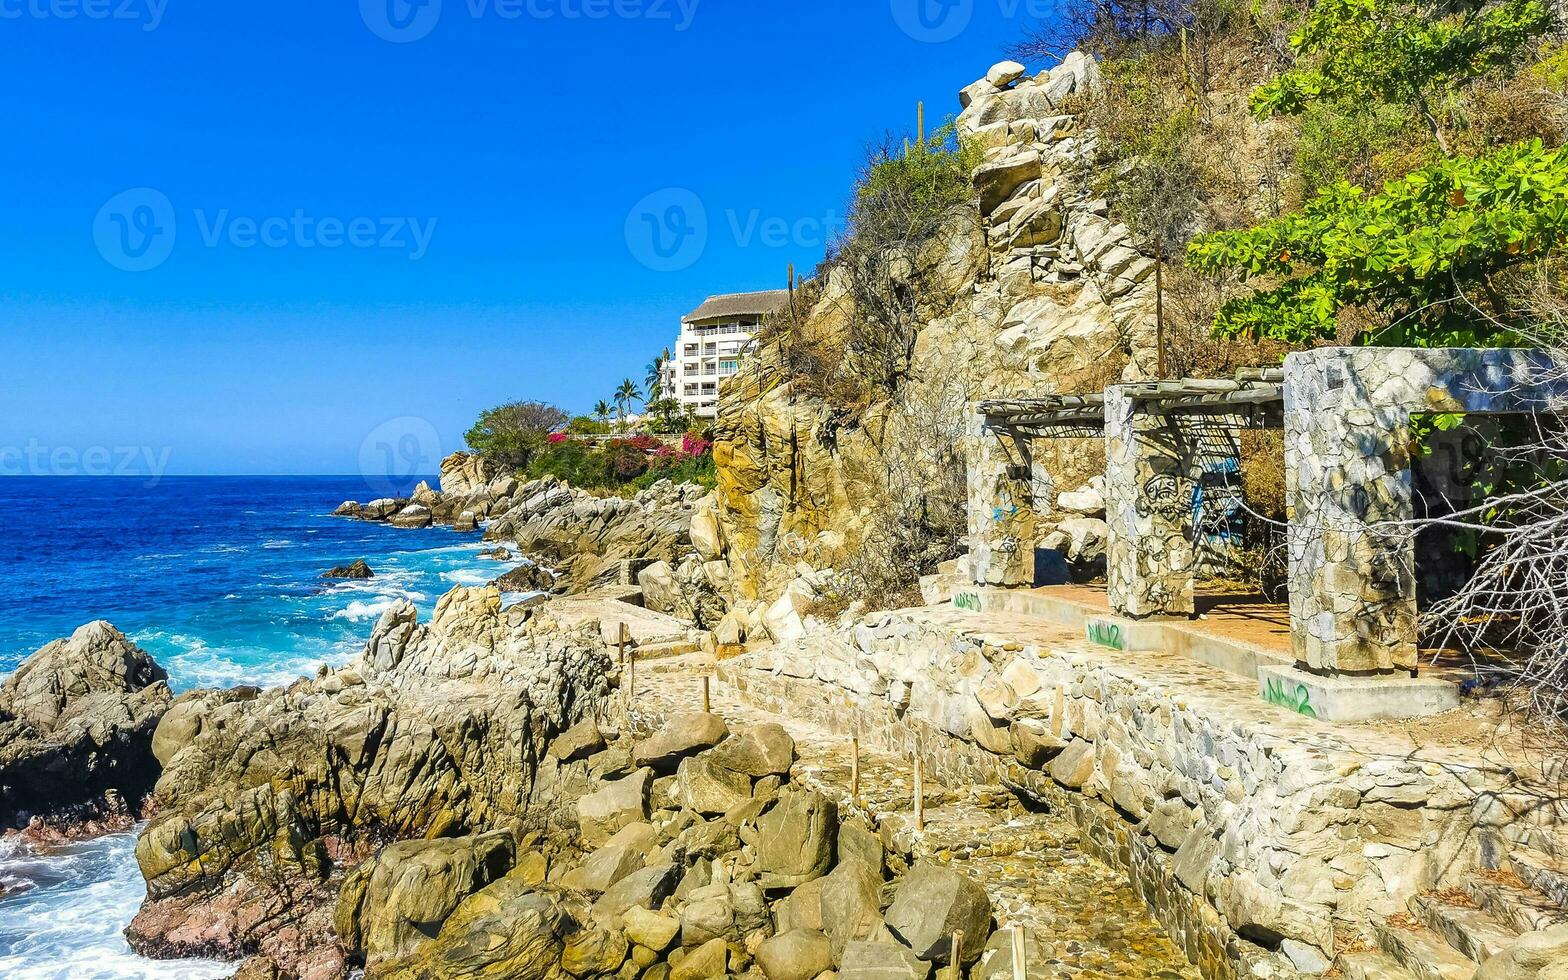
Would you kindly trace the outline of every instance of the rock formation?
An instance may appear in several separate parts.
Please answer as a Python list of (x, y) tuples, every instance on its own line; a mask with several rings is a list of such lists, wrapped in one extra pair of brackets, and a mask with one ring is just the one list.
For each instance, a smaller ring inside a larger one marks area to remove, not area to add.
[(96, 621), (77, 630), (70, 638), (57, 640), (36, 651), (0, 687), (0, 827), (10, 827), (32, 816), (71, 816), (95, 818), (110, 792), (134, 808), (157, 779), (158, 765), (152, 753), (153, 732), (173, 700), (162, 668), (109, 623)]
[[(912, 366), (899, 393), (854, 418), (800, 384), (789, 366), (790, 352), (781, 339), (765, 345), (724, 388), (714, 452), (719, 467), (718, 532), (732, 576), (734, 603), (744, 616), (778, 601), (806, 569), (842, 568), (853, 563), (864, 542), (885, 534), (888, 513), (904, 521), (906, 496), (922, 506), (962, 506), (962, 454), (969, 403), (976, 398), (1100, 389), (1109, 381), (1150, 376), (1155, 369), (1153, 260), (1138, 248), (1127, 228), (1112, 221), (1093, 189), (1094, 132), (1082, 130), (1072, 105), (1098, 78), (1094, 60), (1075, 53), (1055, 69), (1029, 78), (1017, 64), (1004, 64), (962, 91), (958, 133), (987, 147), (975, 176), (976, 201), (953, 219), (944, 238), (943, 291), (958, 298), (950, 308), (930, 310), (916, 340)], [(1062, 439), (1051, 445), (1055, 457), (1036, 461), (1034, 480), (1050, 493), (1079, 486), (1103, 465), (1103, 448), (1097, 440)], [(830, 268), (804, 330), (832, 333), (857, 314), (837, 271)]]
[[(421, 624), (406, 602), (384, 614), (361, 656), (353, 664), (282, 689), (244, 694), (208, 692), (184, 698), (158, 731), (167, 766), (154, 791), (159, 812), (137, 842), (137, 860), (148, 883), (148, 900), (127, 933), (135, 949), (153, 957), (263, 955), (286, 976), (337, 977), (346, 961), (333, 927), (346, 872), (388, 840), (446, 838), (520, 828), (530, 817), (536, 773), (551, 739), (600, 707), (609, 685), (610, 658), (593, 629), (564, 630), (538, 610), (505, 609), (496, 589), (458, 589), (442, 598), (429, 624)], [(404, 880), (471, 880), (477, 888), (505, 872), (511, 860), (478, 850), (470, 859), (454, 853), (408, 855), (421, 872), (399, 867), (350, 879), (370, 897), (396, 892)], [(352, 918), (367, 935), (396, 937), (390, 955), (420, 929), (429, 907), (397, 901)]]
[(336, 567), (323, 574), (322, 578), (330, 580), (368, 580), (374, 578), (374, 573), (364, 559), (360, 559), (347, 566)]

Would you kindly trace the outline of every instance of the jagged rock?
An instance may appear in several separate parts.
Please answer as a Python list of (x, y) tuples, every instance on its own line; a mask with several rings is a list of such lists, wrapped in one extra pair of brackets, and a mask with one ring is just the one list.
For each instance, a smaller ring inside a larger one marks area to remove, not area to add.
[(47, 815), (70, 808), (99, 805), (111, 790), (124, 800), (139, 802), (156, 780), (160, 767), (153, 751), (154, 730), (173, 701), (165, 672), (153, 659), (107, 622), (95, 622), (79, 628), (68, 638), (53, 641), (34, 653), (0, 686), (0, 825), (8, 825), (29, 814)]
[(495, 580), (493, 585), (504, 592), (515, 593), (548, 593), (556, 588), (556, 577), (547, 569), (532, 563), (527, 563), (506, 573)]
[(555, 898), (535, 892), (522, 881), (508, 877), (465, 899), (449, 917), (434, 941), (424, 944), (412, 955), (367, 972), (367, 980), (425, 980), (434, 976), (456, 980), (560, 980), (560, 964), (565, 952), (564, 938), (576, 925)]
[(771, 775), (787, 776), (795, 758), (795, 742), (782, 726), (773, 722), (751, 727), (740, 733), (731, 735), (704, 756), (712, 764), (735, 772), (758, 778)]
[(723, 939), (714, 939), (693, 951), (671, 970), (668, 980), (711, 980), (726, 976), (728, 959), (728, 946)]
[(628, 943), (622, 932), (612, 930), (596, 923), (589, 923), (568, 937), (562, 957), (561, 967), (571, 976), (583, 978), (596, 977), (614, 973), (627, 959)]
[(1088, 517), (1103, 517), (1106, 512), (1106, 502), (1103, 491), (1087, 486), (1075, 491), (1060, 494), (1057, 501), (1057, 508), (1065, 513)]
[(770, 888), (795, 887), (825, 874), (833, 860), (839, 816), (836, 803), (816, 792), (786, 789), (781, 791), (775, 805), (758, 819), (759, 842), (757, 848), (757, 864), (762, 872), (764, 886)]
[(419, 529), (431, 527), (434, 521), (433, 512), (425, 505), (412, 503), (400, 510), (390, 518), (390, 523), (397, 527), (407, 529)]
[(628, 938), (637, 943), (656, 952), (664, 952), (672, 946), (681, 928), (680, 919), (634, 906), (623, 915), (624, 930)]
[(345, 501), (334, 510), (332, 516), (339, 517), (358, 517), (361, 513), (361, 505), (356, 501)]
[(717, 883), (695, 889), (688, 897), (681, 912), (681, 944), (686, 947), (701, 946), (715, 939), (738, 939), (735, 924), (735, 911), (727, 884)]
[[(613, 838), (585, 860), (581, 866), (566, 873), (561, 880), (562, 887), (595, 895), (602, 894), (615, 884), (646, 865), (643, 854), (646, 844), (639, 847), (629, 843), (617, 843)], [(631, 827), (647, 827), (651, 831), (647, 824), (636, 824)]]
[(991, 902), (982, 886), (953, 868), (927, 861), (919, 863), (900, 883), (893, 902), (886, 912), (886, 925), (895, 936), (908, 945), (923, 960), (946, 963), (949, 958), (952, 938), (956, 931), (963, 930), (959, 954), (965, 964), (974, 962), (984, 949), (989, 934), (992, 914)]
[(728, 735), (728, 729), (722, 718), (710, 713), (689, 712), (671, 715), (660, 730), (648, 738), (637, 743), (633, 749), (633, 760), (639, 766), (647, 766), (660, 773), (673, 773), (682, 759), (716, 745)]
[(996, 64), (987, 72), (986, 81), (995, 88), (1001, 89), (1011, 85), (1026, 74), (1027, 68), (1023, 65), (1015, 61), (1006, 61)]
[(811, 980), (832, 969), (834, 964), (831, 945), (823, 933), (812, 930), (793, 930), (773, 937), (763, 942), (756, 953), (757, 962), (767, 980)]
[(347, 566), (336, 567), (323, 574), (322, 578), (332, 580), (368, 580), (374, 578), (374, 574), (365, 559), (360, 559)]
[(568, 729), (552, 741), (548, 751), (551, 756), (564, 763), (584, 759), (604, 751), (606, 744), (597, 724), (592, 718), (587, 718)]
[(857, 861), (880, 881), (884, 872), (886, 858), (884, 845), (879, 835), (863, 826), (858, 818), (852, 818), (841, 822), (837, 837), (837, 853), (840, 864)]
[(506, 611), (494, 589), (456, 589), (441, 599), (429, 624), (420, 624), (412, 604), (401, 603), (383, 615), (359, 659), (344, 669), (246, 698), (202, 694), (181, 705), (180, 729), (195, 736), (171, 757), (153, 793), (160, 811), (142, 832), (135, 854), (148, 885), (148, 897), (127, 934), (134, 948), (162, 957), (264, 954), (291, 970), (301, 952), (336, 945), (331, 918), (338, 891), (328, 886), (330, 838), (451, 838), (473, 828), (494, 827), (555, 805), (551, 783), (535, 784), (535, 766), (554, 736), (596, 709), (607, 694), (611, 658), (597, 634)]
[(864, 941), (851, 942), (846, 946), (838, 973), (838, 980), (929, 980), (932, 970), (931, 963), (920, 960), (911, 949), (892, 943)]
[(680, 582), (673, 567), (668, 562), (660, 561), (650, 565), (638, 573), (637, 582), (643, 591), (644, 605), (649, 609), (686, 618), (691, 618), (691, 610), (684, 597)]
[(653, 774), (652, 770), (644, 768), (623, 779), (608, 782), (598, 791), (582, 797), (576, 805), (582, 839), (592, 847), (607, 842), (613, 834), (632, 824), (645, 821), (648, 816), (648, 805)]
[(990, 214), (1027, 182), (1039, 179), (1041, 175), (1041, 159), (1038, 151), (1024, 150), (1003, 159), (984, 164), (975, 172), (974, 181), (981, 195), (981, 209), (983, 214)]
[(710, 494), (696, 504), (692, 518), (690, 537), (692, 545), (705, 561), (711, 562), (722, 558), (724, 553), (721, 528), (718, 512), (718, 499), (716, 495)]
[(834, 956), (841, 956), (848, 943), (873, 937), (883, 924), (880, 902), (881, 876), (856, 859), (839, 864), (822, 882), (819, 899), (821, 928), (827, 933)]
[(1079, 789), (1086, 785), (1093, 776), (1095, 768), (1095, 757), (1093, 744), (1083, 740), (1073, 740), (1051, 764), (1050, 771), (1052, 778), (1068, 789)]
[(1475, 980), (1550, 980), (1547, 971), (1556, 970), (1560, 977), (1568, 974), (1568, 931), (1568, 925), (1560, 925), (1549, 929), (1526, 934), (1507, 950), (1487, 960), (1475, 975)]
[(708, 816), (723, 814), (750, 799), (752, 790), (750, 779), (745, 775), (720, 766), (712, 758), (710, 754), (705, 753), (682, 761), (678, 770), (675, 796), (681, 806), (696, 813)]
[(625, 913), (632, 908), (655, 909), (674, 889), (679, 882), (680, 867), (672, 863), (660, 863), (648, 866), (623, 878), (608, 889), (594, 905), (592, 911), (594, 921), (610, 926), (618, 926)]
[(338, 934), (346, 945), (365, 954), (369, 964), (406, 955), (437, 935), (441, 926), (464, 899), (504, 876), (515, 864), (515, 846), (510, 834), (502, 832), (475, 837), (430, 841), (405, 841), (388, 846), (376, 859), (355, 869), (343, 886), (335, 917)]

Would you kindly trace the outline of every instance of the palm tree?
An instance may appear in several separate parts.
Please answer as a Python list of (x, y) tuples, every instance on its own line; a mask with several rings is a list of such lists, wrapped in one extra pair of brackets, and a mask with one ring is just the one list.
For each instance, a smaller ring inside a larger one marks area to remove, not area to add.
[(664, 382), (664, 372), (667, 362), (665, 355), (660, 355), (651, 363), (647, 367), (647, 373), (645, 379), (645, 385), (647, 392), (647, 401), (651, 403), (659, 400), (661, 396)]
[(601, 400), (594, 406), (593, 413), (595, 418), (600, 421), (607, 424), (612, 412), (612, 407), (606, 400)]
[(620, 410), (620, 425), (623, 433), (626, 429), (626, 417), (632, 404), (641, 398), (640, 391), (634, 382), (628, 378), (623, 381), (615, 393), (615, 398)]

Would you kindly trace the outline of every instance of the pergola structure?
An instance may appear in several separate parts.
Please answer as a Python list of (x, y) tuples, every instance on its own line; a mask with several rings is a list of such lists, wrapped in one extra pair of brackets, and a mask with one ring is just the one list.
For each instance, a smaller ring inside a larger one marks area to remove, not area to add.
[[(1354, 699), (1416, 684), (1417, 646), (1412, 420), (1429, 413), (1513, 414), (1558, 411), (1568, 390), (1563, 368), (1542, 352), (1510, 349), (1327, 348), (1289, 355), (1282, 370), (1247, 371), (1232, 379), (1141, 383), (1112, 386), (1104, 394), (990, 401), (977, 404), (971, 433), (978, 437), (969, 475), (971, 559), (977, 585), (1032, 587), (1041, 517), (1054, 508), (1054, 489), (1031, 457), (1033, 440), (1104, 435), (1107, 453), (1108, 595), (1115, 612), (1135, 619), (1193, 615), (1196, 571), (1192, 502), (1206, 438), (1247, 428), (1285, 429), (1292, 642), (1297, 665), (1272, 680), (1310, 691), (1316, 704), (1347, 703), (1346, 715), (1359, 713)], [(1425, 689), (1410, 700), (1438, 707), (1447, 701)]]

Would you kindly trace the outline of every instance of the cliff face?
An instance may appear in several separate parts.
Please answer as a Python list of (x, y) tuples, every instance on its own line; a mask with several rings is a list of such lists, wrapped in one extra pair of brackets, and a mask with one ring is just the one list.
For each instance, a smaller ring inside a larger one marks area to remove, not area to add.
[[(952, 302), (922, 318), (909, 371), (897, 391), (851, 417), (802, 382), (790, 359), (790, 337), (774, 338), (724, 388), (717, 431), (718, 519), (738, 603), (775, 601), (808, 569), (841, 568), (863, 558), (872, 543), (920, 520), (962, 526), (965, 426), (973, 400), (1101, 389), (1108, 382), (1152, 376), (1155, 366), (1153, 260), (1138, 250), (1126, 228), (1111, 221), (1091, 187), (1096, 135), (1082, 129), (1071, 107), (1098, 82), (1094, 61), (1077, 53), (1053, 70), (1028, 78), (1017, 64), (1002, 64), (962, 92), (958, 133), (987, 147), (974, 177), (975, 196), (942, 235), (939, 277)], [(857, 313), (839, 269), (829, 269), (802, 330), (821, 335), (840, 331)], [(1104, 450), (1094, 441), (1064, 440), (1046, 475), (1058, 490), (1073, 490), (1096, 471)]]

